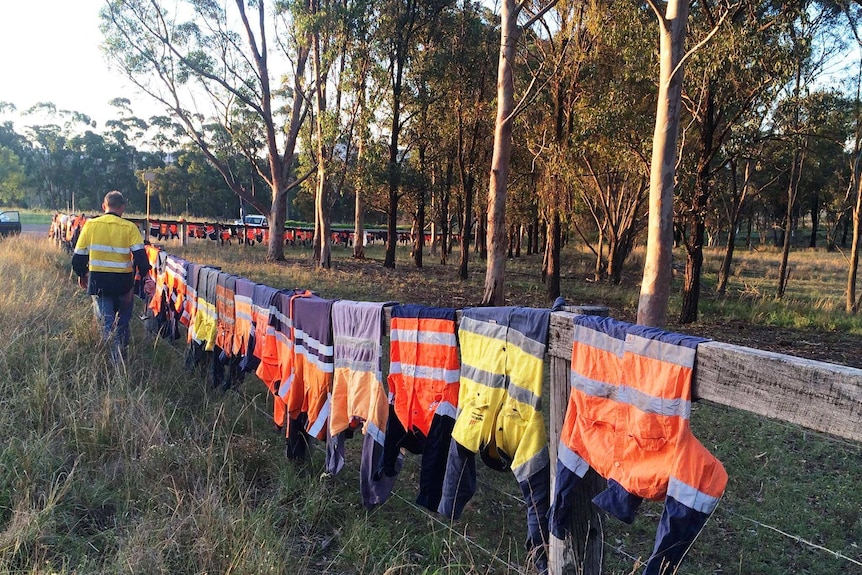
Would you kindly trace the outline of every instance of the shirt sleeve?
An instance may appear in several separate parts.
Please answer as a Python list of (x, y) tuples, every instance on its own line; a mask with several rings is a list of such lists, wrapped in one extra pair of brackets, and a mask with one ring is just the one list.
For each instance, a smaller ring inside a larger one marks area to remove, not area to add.
[(145, 278), (151, 267), (147, 257), (143, 239), (136, 225), (131, 225), (129, 229), (129, 242), (133, 260), (133, 264), (137, 271), (139, 278)]

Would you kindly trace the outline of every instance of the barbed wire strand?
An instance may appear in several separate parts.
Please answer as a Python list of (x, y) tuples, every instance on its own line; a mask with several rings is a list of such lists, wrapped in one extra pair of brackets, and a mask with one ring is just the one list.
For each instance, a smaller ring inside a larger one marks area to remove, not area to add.
[(795, 541), (801, 544), (832, 555), (837, 558), (845, 560), (858, 566), (862, 566), (862, 562), (847, 556), (840, 552), (828, 548), (793, 534), (787, 532), (779, 528), (735, 512), (731, 510), (720, 508), (723, 512), (752, 523), (759, 526), (773, 531), (785, 537)]

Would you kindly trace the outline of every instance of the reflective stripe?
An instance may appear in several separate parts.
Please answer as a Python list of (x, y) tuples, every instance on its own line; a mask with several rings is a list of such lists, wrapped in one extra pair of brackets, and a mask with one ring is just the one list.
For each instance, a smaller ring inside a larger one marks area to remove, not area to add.
[(278, 395), (282, 400), (286, 401), (290, 388), (292, 387), (292, 383), (295, 377), (295, 374), (291, 374), (286, 381), (282, 383), (279, 387)]
[(532, 476), (540, 471), (550, 463), (548, 447), (546, 444), (543, 448), (521, 465), (512, 468), (513, 473), (519, 483), (526, 481)]
[(383, 352), (381, 345), (377, 342), (372, 341), (364, 337), (357, 337), (339, 334), (334, 336), (334, 345), (343, 348), (349, 348), (348, 350), (342, 349), (340, 353), (349, 353), (353, 350), (358, 352), (375, 353), (378, 355)]
[(326, 401), (320, 411), (316, 420), (308, 430), (309, 435), (316, 438), (323, 429), (327, 422), (331, 411), (331, 396), (328, 395)]
[(80, 255), (88, 255), (89, 253), (89, 249), (85, 248), (76, 248), (74, 251), (75, 254)]
[(145, 244), (141, 243), (139, 244), (134, 244), (128, 249), (131, 251), (135, 251), (140, 250), (145, 248)]
[(467, 317), (462, 317), (458, 330), (463, 330), (471, 333), (505, 341), (507, 329), (505, 325), (500, 325), (482, 321)]
[(330, 361), (321, 360), (316, 354), (311, 353), (301, 344), (297, 343), (295, 347), (295, 353), (302, 356), (307, 361), (321, 371), (325, 373), (334, 373), (334, 364)]
[(599, 349), (613, 354), (622, 358), (625, 347), (625, 341), (594, 329), (576, 324), (573, 329), (573, 339), (576, 343)]
[(712, 513), (718, 505), (720, 498), (711, 496), (685, 483), (674, 477), (670, 477), (667, 492), (668, 496), (672, 497), (687, 507), (706, 514)]
[(471, 365), (463, 364), (461, 370), (461, 377), (486, 386), (491, 388), (504, 389), (508, 386), (509, 378), (507, 375), (493, 373)]
[(531, 406), (537, 411), (541, 411), (541, 397), (529, 390), (512, 383), (508, 386), (507, 393), (512, 399)]
[(366, 425), (365, 433), (371, 436), (375, 442), (382, 446), (384, 445), (385, 441), (385, 432), (377, 427), (373, 422), (367, 420)]
[[(106, 245), (94, 244), (90, 244), (89, 249), (95, 251), (99, 251), (122, 254), (127, 254), (131, 252), (130, 248), (126, 247), (121, 247)], [(139, 249), (143, 248), (142, 244)]]
[(607, 398), (616, 400), (617, 390), (617, 386), (601, 381), (588, 378), (575, 371), (571, 371), (571, 387), (583, 393), (594, 397)]
[(418, 366), (413, 364), (394, 361), (390, 364), (389, 375), (398, 374), (413, 378), (443, 381), (448, 384), (458, 383), (460, 379), (460, 370), (448, 370), (436, 367), (422, 366)]
[(514, 329), (510, 328), (507, 335), (507, 343), (511, 345), (515, 345), (519, 350), (532, 356), (540, 360), (544, 359), (546, 346), (544, 342), (539, 342)]
[(456, 420), (457, 414), (457, 408), (451, 403), (447, 401), (439, 403), (435, 411), (435, 415), (446, 416)]
[(247, 322), (252, 322), (252, 318), (251, 314), (246, 312), (237, 310), (235, 313), (235, 318), (238, 320), (243, 320)]
[(646, 413), (651, 413), (671, 417), (677, 416), (686, 419), (690, 419), (691, 402), (680, 398), (663, 398), (650, 395), (630, 386), (619, 386), (591, 379), (573, 371), (571, 375), (571, 387), (589, 396), (608, 399), (630, 405)]
[(354, 372), (362, 372), (372, 374), (372, 375), (380, 372), (376, 361), (364, 361), (356, 359), (346, 358), (336, 358), (334, 361), (334, 365), (335, 369), (347, 369)]
[(110, 261), (93, 259), (91, 258), (89, 262), (90, 268), (97, 267), (103, 267), (117, 269), (121, 269), (125, 271), (131, 272), (132, 268), (131, 261), (125, 262), (114, 262)]
[(426, 330), (418, 331), (407, 329), (391, 329), (390, 336), (391, 341), (396, 341), (404, 343), (443, 345), (453, 347), (457, 345), (457, 339), (454, 333), (446, 333)]
[(325, 356), (332, 356), (334, 352), (334, 345), (324, 345), (317, 340), (309, 336), (300, 328), (295, 328), (295, 340), (298, 341), (301, 339), (308, 345), (305, 348), (313, 351), (317, 354)]
[(589, 463), (579, 455), (562, 442), (561, 442), (558, 448), (558, 459), (566, 468), (579, 477), (583, 478), (589, 469), (590, 467)]
[(696, 349), (629, 334), (626, 339), (626, 349), (632, 353), (660, 361), (674, 364), (687, 368), (693, 368), (696, 355)]
[(691, 406), (691, 402), (680, 398), (667, 399), (650, 395), (639, 390), (628, 386), (620, 386), (617, 392), (616, 397), (617, 401), (626, 403), (646, 413), (651, 413), (671, 417), (677, 416), (687, 420), (690, 418)]

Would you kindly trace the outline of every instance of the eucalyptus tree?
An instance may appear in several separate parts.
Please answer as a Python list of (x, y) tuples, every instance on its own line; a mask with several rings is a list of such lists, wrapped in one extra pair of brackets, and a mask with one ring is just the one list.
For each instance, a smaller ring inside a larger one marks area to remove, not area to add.
[[(212, 0), (183, 0), (167, 5), (154, 0), (108, 0), (100, 13), (104, 39), (103, 48), (113, 62), (139, 90), (161, 104), (167, 113), (178, 122), (235, 194), (262, 212), (268, 212), (271, 229), (267, 258), (280, 261), (284, 256), (283, 240), (287, 191), (301, 181), (292, 170), (297, 140), (308, 102), (303, 81), (309, 53), (307, 37), (293, 35), (291, 4), (286, 1), (248, 3), (244, 0), (221, 4)], [(245, 174), (235, 174), (214, 149), (207, 125), (218, 123), (230, 137), (235, 152), (246, 155), (270, 188), (269, 202), (251, 193), (250, 183)], [(255, 160), (262, 156), (266, 158), (265, 164)]]
[(429, 30), (434, 28), (442, 13), (450, 9), (453, 4), (452, 0), (386, 0), (375, 3), (376, 25), (374, 31), (376, 53), (386, 65), (388, 76), (388, 91), (386, 117), (386, 125), (382, 130), (387, 133), (388, 156), (386, 172), (387, 176), (387, 243), (383, 267), (394, 268), (396, 264), (395, 258), (398, 239), (397, 226), (399, 201), (404, 193), (401, 187), (401, 169), (405, 153), (400, 141), (407, 118), (403, 118), (405, 98), (406, 81), (410, 66)]
[(692, 53), (687, 63), (690, 81), (683, 86), (682, 101), (688, 116), (680, 179), (684, 182), (677, 195), (678, 227), (682, 232), (686, 261), (682, 306), (679, 319), (682, 324), (697, 321), (706, 227), (716, 175), (725, 172), (729, 157), (726, 148), (736, 129), (764, 115), (780, 87), (789, 79), (791, 68), (791, 45), (785, 40), (791, 18), (782, 4), (767, 1), (730, 5), (714, 2), (699, 2), (691, 18), (692, 26), (702, 38), (711, 35), (708, 45)]
[[(491, 161), (488, 190), (487, 235), (487, 247), (488, 255), (484, 285), (483, 304), (502, 305), (504, 300), (506, 249), (506, 220), (505, 216), (509, 166), (512, 150), (512, 133), (515, 117), (522, 108), (515, 105), (515, 75), (517, 50), (522, 32), (532, 27), (556, 4), (557, 0), (543, 0), (536, 2), (529, 0), (501, 0), (500, 5), (500, 43), (497, 72), (497, 108), (495, 122), (493, 152)], [(521, 102), (525, 102), (529, 94), (529, 89), (523, 93)], [(519, 19), (523, 14), (526, 19), (519, 25)]]
[(17, 154), (11, 149), (0, 143), (0, 204), (5, 205), (21, 205), (26, 203), (26, 191), (25, 187), (26, 181), (26, 174), (23, 163)]
[(795, 16), (788, 30), (789, 39), (792, 44), (793, 58), (793, 76), (786, 88), (787, 95), (780, 103), (776, 116), (775, 130), (785, 138), (792, 151), (786, 190), (786, 208), (783, 225), (784, 232), (781, 261), (778, 272), (777, 297), (782, 298), (786, 290), (789, 274), (789, 256), (800, 185), (808, 156), (813, 124), (805, 121), (815, 117), (806, 113), (807, 96), (813, 84), (840, 48), (841, 39), (834, 34), (834, 26), (842, 14), (841, 7), (831, 2), (819, 2), (812, 0), (799, 0), (790, 4)]

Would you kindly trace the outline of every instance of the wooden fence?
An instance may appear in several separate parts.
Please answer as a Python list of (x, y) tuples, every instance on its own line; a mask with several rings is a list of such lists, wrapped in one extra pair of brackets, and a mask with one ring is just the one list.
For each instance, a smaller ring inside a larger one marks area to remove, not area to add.
[[(698, 346), (693, 385), (693, 399), (705, 400), (862, 443), (862, 370), (718, 342), (706, 342)], [(576, 499), (576, 512), (571, 524), (570, 535), (564, 542), (551, 536), (549, 552), (549, 575), (576, 573), (587, 575), (600, 575), (602, 556), (602, 517), (590, 500), (603, 489), (603, 480), (591, 470), (580, 484)], [(551, 327), (548, 350), (551, 364), (551, 381), (548, 399), (550, 406), (550, 441), (552, 480), (556, 467), (557, 447), (568, 403), (570, 380), (569, 376), (573, 337), (573, 312), (556, 312), (551, 314)], [(605, 315), (600, 307), (567, 308), (575, 312)]]

